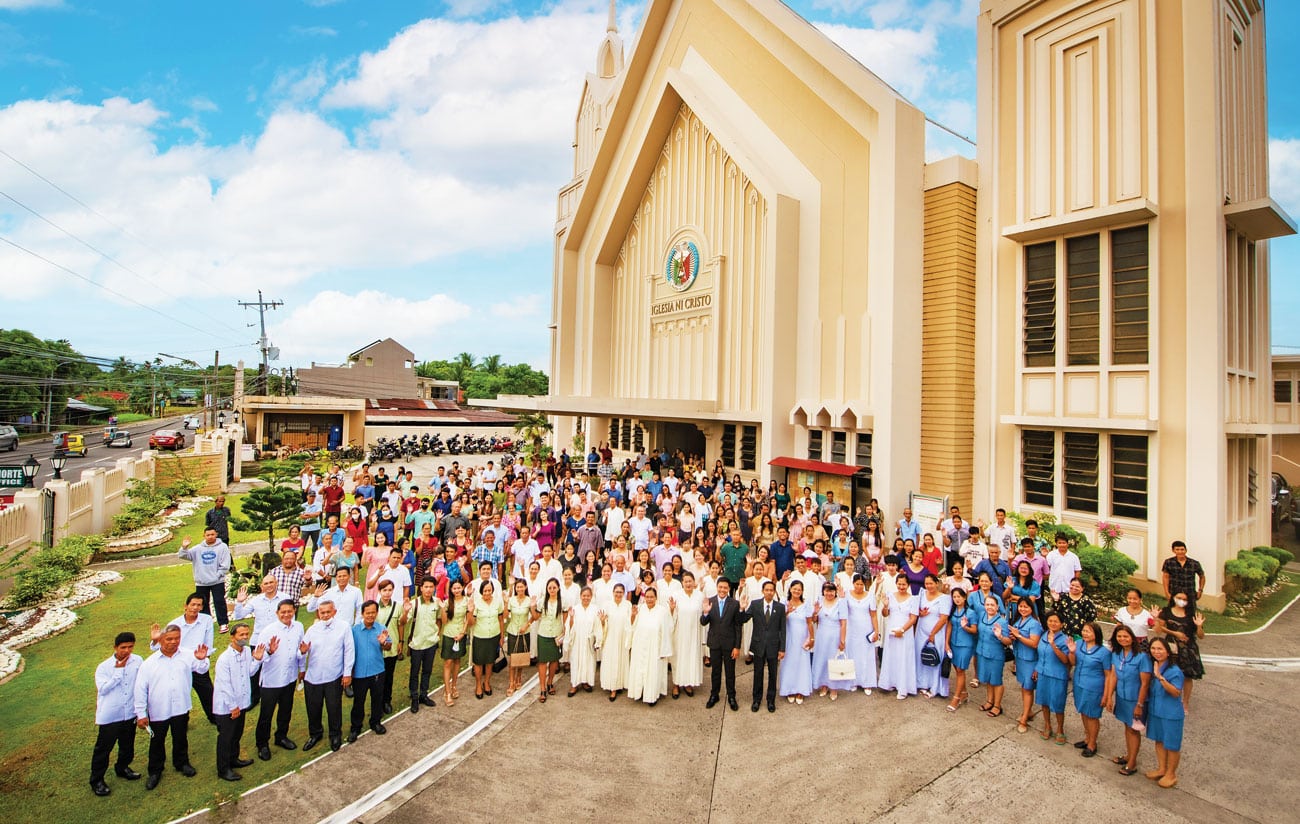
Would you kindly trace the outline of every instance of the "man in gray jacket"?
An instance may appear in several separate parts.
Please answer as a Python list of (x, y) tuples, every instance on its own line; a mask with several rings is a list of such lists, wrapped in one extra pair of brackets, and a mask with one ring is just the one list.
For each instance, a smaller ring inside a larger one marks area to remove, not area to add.
[(177, 556), (192, 563), (195, 591), (203, 596), (204, 602), (202, 610), (204, 614), (214, 615), (220, 627), (219, 631), (225, 634), (228, 630), (226, 583), (232, 560), (230, 550), (226, 543), (218, 538), (215, 528), (209, 527), (204, 532), (204, 542), (192, 547), (190, 538), (184, 538)]

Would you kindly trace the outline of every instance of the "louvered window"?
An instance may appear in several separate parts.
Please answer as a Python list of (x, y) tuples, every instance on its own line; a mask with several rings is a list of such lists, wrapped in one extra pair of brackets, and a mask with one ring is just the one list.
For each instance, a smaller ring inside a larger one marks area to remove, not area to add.
[(757, 426), (743, 426), (741, 432), (740, 457), (740, 469), (753, 472), (756, 468)]
[(735, 448), (736, 440), (736, 431), (737, 427), (733, 424), (724, 424), (721, 447), (721, 459), (725, 467), (735, 467), (736, 452)]
[(1111, 232), (1112, 256), (1112, 359), (1115, 364), (1147, 364), (1149, 355), (1149, 231), (1146, 225)]
[(1051, 431), (1035, 430), (1022, 430), (1022, 480), (1025, 503), (1050, 507), (1054, 505), (1055, 469), (1055, 433)]
[(1146, 520), (1148, 512), (1148, 458), (1149, 438), (1143, 435), (1111, 435), (1112, 515)]
[(808, 433), (808, 459), (819, 461), (823, 460), (823, 433), (819, 430), (810, 430)]
[(1099, 235), (1069, 238), (1066, 243), (1067, 296), (1067, 365), (1098, 365), (1100, 361), (1100, 257)]
[(1025, 265), (1026, 275), (1023, 336), (1025, 367), (1050, 367), (1055, 365), (1056, 337), (1056, 242), (1046, 242), (1025, 247)]
[(1098, 513), (1099, 486), (1098, 481), (1099, 433), (1066, 432), (1064, 436), (1063, 473), (1066, 509), (1090, 513)]

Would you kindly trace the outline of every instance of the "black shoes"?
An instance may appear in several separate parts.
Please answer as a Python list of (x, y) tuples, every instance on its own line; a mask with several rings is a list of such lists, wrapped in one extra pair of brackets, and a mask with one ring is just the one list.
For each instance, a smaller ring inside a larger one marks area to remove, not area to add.
[(236, 759), (232, 761), (232, 767), (237, 768), (243, 768), (254, 765), (254, 761), (251, 759)]
[(728, 697), (728, 704), (729, 708), (733, 711), (738, 711), (738, 703), (734, 697)]
[[(310, 736), (305, 742), (303, 746), (303, 751), (306, 752), (312, 750), (322, 739), (318, 736)], [(276, 745), (283, 746), (279, 741)]]
[(193, 777), (197, 774), (196, 769), (190, 764), (186, 763), (176, 768), (181, 774), (188, 778)]
[[(420, 698), (418, 703), (424, 706), (431, 707), (437, 707), (436, 701), (430, 698), (427, 695)], [(588, 687), (586, 691), (591, 692), (590, 687)]]
[(146, 790), (152, 790), (157, 787), (161, 779), (161, 773), (152, 773), (147, 776), (145, 786)]
[(344, 691), (346, 697), (350, 698), (354, 698), (354, 692), (352, 686), (347, 686)]
[(760, 702), (754, 702), (751, 706), (751, 711), (755, 713), (759, 712), (760, 708)]
[(242, 776), (231, 769), (228, 769), (217, 774), (220, 779), (233, 782), (242, 780)]
[(280, 747), (286, 750), (295, 750), (297, 745), (291, 739), (285, 738), (280, 738), (275, 741), (276, 746)]
[(333, 735), (330, 739), (331, 750), (336, 752), (340, 749), (342, 745), (342, 741), (341, 737), (333, 737)]
[(387, 730), (382, 723), (375, 723), (370, 726), (370, 729), (377, 735), (382, 735), (386, 734)]
[(775, 702), (769, 701), (767, 707), (769, 713), (773, 713), (776, 711), (776, 707)]
[(111, 794), (111, 790), (104, 781), (100, 780), (100, 781), (91, 782), (90, 786), (93, 792), (96, 796), (103, 797), (107, 796)]
[(271, 752), (268, 746), (263, 746), (258, 748), (258, 757), (263, 761), (269, 761), (271, 758)]
[(391, 703), (385, 703), (383, 707), (383, 714), (388, 715), (392, 714), (393, 710)]
[(346, 739), (349, 744), (355, 743), (358, 739), (360, 732), (361, 731), (357, 729), (352, 729)]
[(416, 714), (419, 712), (420, 704), (419, 700), (414, 696), (412, 696), (410, 704), (410, 711), (412, 714)]
[(131, 781), (139, 780), (143, 776), (129, 767), (115, 770), (117, 776), (123, 779)]
[(706, 703), (706, 709), (710, 709), (716, 705), (719, 701), (719, 697), (715, 695), (710, 695)]

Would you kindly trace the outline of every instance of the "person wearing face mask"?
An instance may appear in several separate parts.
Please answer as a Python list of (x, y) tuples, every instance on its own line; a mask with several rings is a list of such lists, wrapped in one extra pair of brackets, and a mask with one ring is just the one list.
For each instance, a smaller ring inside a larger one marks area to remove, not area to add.
[(301, 680), (303, 662), (299, 649), (304, 637), (304, 628), (296, 619), (297, 601), (285, 599), (277, 604), (275, 622), (258, 626), (255, 644), (264, 648), (265, 652), (259, 678), (261, 700), (255, 734), (255, 744), (260, 760), (267, 761), (271, 758), (270, 748), (272, 718), (276, 721), (274, 743), (284, 750), (295, 750), (297, 744), (287, 737), (292, 715), (295, 683)]
[(233, 768), (253, 765), (253, 759), (241, 759), (240, 744), (244, 730), (246, 714), (253, 704), (250, 685), (251, 679), (260, 668), (265, 654), (265, 647), (247, 648), (251, 630), (246, 624), (236, 624), (230, 628), (230, 644), (217, 660), (215, 668), (213, 710), (217, 718), (216, 767), (219, 778), (232, 782), (243, 779)]
[(117, 776), (127, 780), (138, 780), (141, 776), (130, 767), (135, 751), (135, 721), (133, 700), (136, 681), (143, 659), (134, 653), (135, 635), (129, 632), (121, 632), (115, 638), (113, 655), (98, 665), (95, 674), (97, 698), (95, 715), (98, 733), (91, 760), (90, 785), (94, 794), (101, 797), (109, 795), (111, 791), (104, 780), (113, 748), (117, 746), (118, 754), (115, 770)]
[(304, 752), (312, 750), (322, 739), (325, 731), (322, 722), (322, 709), (328, 714), (330, 748), (336, 752), (342, 745), (342, 693), (345, 688), (350, 688), (356, 653), (350, 624), (336, 618), (335, 603), (326, 597), (316, 605), (317, 621), (307, 630), (299, 647), (299, 653), (306, 657), (305, 684), (305, 702), (308, 719), (309, 737), (303, 746)]
[(1181, 690), (1182, 705), (1186, 708), (1190, 707), (1190, 697), (1194, 682), (1203, 678), (1205, 672), (1199, 649), (1198, 639), (1204, 637), (1204, 616), (1197, 610), (1189, 592), (1176, 590), (1169, 605), (1161, 609), (1156, 619), (1155, 632), (1164, 637), (1172, 660), (1186, 680)]
[[(203, 596), (197, 592), (187, 596), (182, 614), (169, 624), (178, 628), (182, 635), (180, 646), (191, 651), (201, 646), (208, 650), (214, 647), (214, 619), (209, 615), (202, 612)], [(198, 697), (205, 714), (210, 723), (216, 723), (212, 708), (213, 685), (207, 666), (200, 670), (195, 670), (191, 679), (192, 689)], [(163, 632), (157, 623), (151, 627), (151, 649), (156, 651), (161, 648), (161, 639)]]

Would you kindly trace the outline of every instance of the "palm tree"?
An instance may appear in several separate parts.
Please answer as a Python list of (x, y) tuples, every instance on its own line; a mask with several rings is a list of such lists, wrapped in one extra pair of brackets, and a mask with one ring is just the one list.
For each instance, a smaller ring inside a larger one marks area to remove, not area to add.
[(531, 457), (537, 457), (542, 453), (545, 447), (545, 440), (554, 427), (546, 414), (541, 412), (519, 414), (513, 428), (520, 433), (521, 438), (528, 444), (526, 450)]
[(502, 364), (502, 357), (497, 354), (485, 356), (480, 363), (480, 368), (487, 373), (494, 375), (500, 371)]
[(463, 385), (466, 381), (470, 373), (474, 371), (475, 359), (473, 355), (466, 352), (462, 352), (457, 355), (455, 359), (451, 362), (455, 377), (455, 380)]

